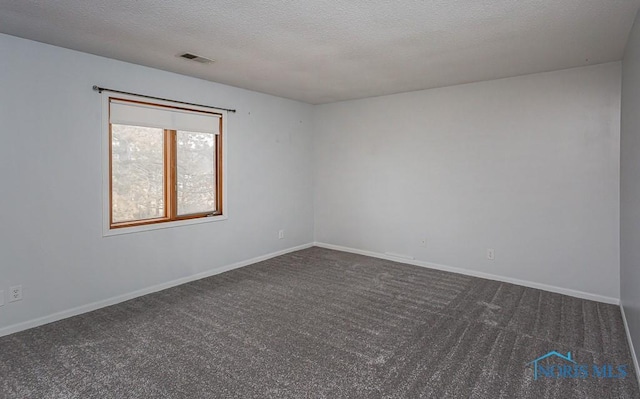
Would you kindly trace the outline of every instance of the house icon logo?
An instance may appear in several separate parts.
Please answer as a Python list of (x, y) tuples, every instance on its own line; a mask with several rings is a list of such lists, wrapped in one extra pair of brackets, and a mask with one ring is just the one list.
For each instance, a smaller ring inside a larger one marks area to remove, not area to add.
[(605, 379), (621, 379), (626, 377), (628, 373), (626, 364), (614, 364), (610, 363), (598, 364), (579, 364), (569, 351), (566, 355), (553, 350), (526, 364), (527, 367), (533, 365), (534, 371), (534, 381), (540, 378), (551, 379), (584, 379), (588, 378)]
[(534, 380), (538, 380), (538, 369), (539, 371), (538, 362), (551, 357), (557, 357), (566, 362), (570, 362), (569, 364), (577, 365), (576, 361), (572, 359), (572, 355), (570, 351), (565, 355), (555, 351), (550, 351), (544, 355), (526, 364), (529, 365), (533, 364), (534, 368)]

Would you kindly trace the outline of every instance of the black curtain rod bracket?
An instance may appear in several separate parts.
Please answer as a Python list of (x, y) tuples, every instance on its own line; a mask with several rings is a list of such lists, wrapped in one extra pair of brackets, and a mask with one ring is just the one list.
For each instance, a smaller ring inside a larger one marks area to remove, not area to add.
[(122, 91), (106, 88), (100, 87), (94, 84), (93, 90), (99, 92), (97, 93), (101, 93), (104, 91), (121, 94), (130, 95), (151, 99), (176, 103), (181, 104), (194, 106), (208, 108), (230, 112), (235, 113), (236, 111), (235, 109), (231, 109), (211, 106), (180, 101), (163, 98), (151, 96)]

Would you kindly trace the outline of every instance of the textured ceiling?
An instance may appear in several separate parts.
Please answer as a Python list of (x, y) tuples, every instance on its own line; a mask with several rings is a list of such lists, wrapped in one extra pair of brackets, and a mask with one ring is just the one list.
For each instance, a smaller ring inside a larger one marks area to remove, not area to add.
[[(172, 1), (146, 0), (0, 0), (0, 32), (91, 53), (315, 104), (367, 97), (614, 61), (621, 58), (640, 0), (369, 0), (248, 1), (176, 0)], [(176, 58), (181, 52), (190, 52), (217, 60), (212, 64), (205, 65)]]

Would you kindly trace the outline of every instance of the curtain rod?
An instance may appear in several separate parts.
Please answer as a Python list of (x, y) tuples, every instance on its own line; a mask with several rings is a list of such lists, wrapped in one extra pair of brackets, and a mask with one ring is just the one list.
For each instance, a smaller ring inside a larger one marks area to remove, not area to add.
[(235, 109), (231, 109), (211, 106), (192, 103), (174, 100), (146, 95), (122, 91), (106, 88), (100, 87), (94, 84), (93, 89), (99, 93), (106, 91), (114, 93), (137, 96), (145, 98), (172, 102), (181, 104), (201, 107), (214, 109), (219, 110), (235, 113), (236, 111)]

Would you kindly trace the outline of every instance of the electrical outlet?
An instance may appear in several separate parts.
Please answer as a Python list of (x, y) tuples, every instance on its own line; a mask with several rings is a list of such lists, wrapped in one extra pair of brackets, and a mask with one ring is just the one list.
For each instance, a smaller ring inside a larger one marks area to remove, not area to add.
[(284, 230), (279, 230), (278, 234), (278, 238), (280, 239), (284, 239)]
[(486, 251), (486, 256), (488, 260), (494, 260), (495, 258), (495, 254), (494, 249), (490, 248), (489, 247)]
[(17, 285), (17, 286), (10, 287), (9, 294), (9, 302), (13, 302), (22, 300), (23, 296), (22, 290), (22, 286), (21, 285)]
[(0, 290), (0, 306), (4, 306), (4, 291), (2, 290)]
[(426, 238), (422, 238), (420, 241), (420, 246), (422, 247), (426, 247), (427, 245), (427, 240)]

